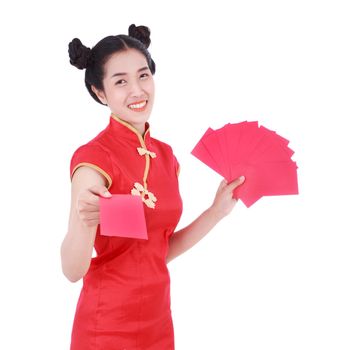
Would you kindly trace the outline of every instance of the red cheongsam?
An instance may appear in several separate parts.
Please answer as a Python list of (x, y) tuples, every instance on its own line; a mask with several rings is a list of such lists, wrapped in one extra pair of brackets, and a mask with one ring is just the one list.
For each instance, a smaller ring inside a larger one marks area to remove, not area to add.
[(170, 277), (166, 262), (169, 238), (173, 234), (182, 213), (182, 201), (179, 193), (178, 180), (179, 165), (169, 145), (151, 137), (148, 123), (145, 124), (145, 133), (143, 138), (134, 127), (112, 113), (109, 117), (109, 125), (94, 138), (77, 149), (71, 158), (70, 171), (71, 179), (78, 166), (89, 166), (103, 174), (107, 181), (110, 193), (140, 195), (143, 200), (148, 236), (148, 240), (141, 239), (105, 236), (100, 234), (100, 224), (97, 228), (94, 246), (97, 256), (91, 259), (89, 270), (83, 278), (83, 285), (79, 296), (74, 319), (71, 340), (71, 350), (174, 350), (174, 332), (170, 304)]

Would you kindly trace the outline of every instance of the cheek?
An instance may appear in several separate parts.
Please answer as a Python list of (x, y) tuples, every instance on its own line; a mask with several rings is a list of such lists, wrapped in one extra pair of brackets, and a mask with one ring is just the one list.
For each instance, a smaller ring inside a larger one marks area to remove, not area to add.
[(125, 92), (124, 94), (121, 90), (115, 89), (116, 90), (111, 90), (110, 89), (108, 98), (111, 104), (120, 104), (124, 103), (125, 99)]
[(146, 87), (147, 91), (153, 95), (154, 95), (155, 89), (154, 82), (153, 80), (149, 80), (146, 85)]

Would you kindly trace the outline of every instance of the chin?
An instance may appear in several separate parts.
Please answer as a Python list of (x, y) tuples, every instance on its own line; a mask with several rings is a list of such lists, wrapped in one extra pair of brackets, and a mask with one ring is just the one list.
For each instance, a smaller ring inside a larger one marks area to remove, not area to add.
[(130, 122), (133, 123), (145, 123), (150, 117), (150, 111), (144, 110), (146, 111), (140, 112), (126, 111), (128, 112), (124, 114), (125, 118), (125, 120)]

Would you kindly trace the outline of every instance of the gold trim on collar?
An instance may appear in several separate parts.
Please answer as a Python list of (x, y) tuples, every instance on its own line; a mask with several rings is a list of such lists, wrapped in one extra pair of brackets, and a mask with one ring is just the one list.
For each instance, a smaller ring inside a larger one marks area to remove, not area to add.
[[(134, 188), (130, 190), (133, 195), (141, 195), (143, 202), (150, 208), (154, 209), (157, 199), (153, 193), (148, 191), (147, 182), (148, 175), (150, 166), (150, 157), (156, 156), (154, 152), (148, 151), (145, 142), (145, 135), (149, 132), (150, 128), (147, 129), (144, 134), (143, 138), (136, 128), (127, 122), (123, 120), (111, 112), (111, 117), (135, 133), (137, 136), (144, 152), (146, 162), (145, 167), (143, 178), (143, 186), (140, 188), (141, 185), (138, 183), (134, 183), (138, 185)], [(136, 149), (140, 152), (138, 148)]]
[(117, 116), (115, 114), (111, 113), (111, 117), (115, 119), (117, 121), (125, 126), (132, 131), (137, 135), (142, 146), (143, 147), (146, 149), (146, 146), (144, 140), (145, 139), (145, 135), (148, 133), (150, 128), (147, 129), (144, 134), (144, 137), (142, 136), (134, 126), (127, 122), (123, 120)]

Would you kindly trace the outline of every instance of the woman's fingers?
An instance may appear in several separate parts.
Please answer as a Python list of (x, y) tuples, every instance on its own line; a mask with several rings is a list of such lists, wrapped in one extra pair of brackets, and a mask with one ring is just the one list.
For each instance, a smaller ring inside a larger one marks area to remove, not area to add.
[(100, 201), (100, 197), (104, 197), (108, 198), (111, 197), (111, 194), (104, 185), (96, 185), (80, 193), (78, 200), (77, 207), (77, 212), (82, 221), (89, 225), (89, 226), (94, 225), (99, 223), (100, 215), (100, 207), (99, 205)]
[(90, 227), (93, 226), (97, 226), (100, 222), (99, 223), (99, 219), (94, 219), (92, 220), (85, 218), (81, 220), (83, 221), (83, 222), (86, 226)]
[(222, 218), (228, 215), (236, 204), (238, 200), (233, 197), (233, 190), (244, 182), (244, 176), (236, 179), (230, 183), (227, 183), (226, 179), (223, 179), (220, 184), (216, 194), (213, 202), (212, 207), (219, 217)]
[(84, 221), (97, 220), (95, 221), (99, 220), (100, 216), (99, 212), (79, 212), (79, 217)]
[(242, 184), (245, 180), (245, 177), (244, 176), (240, 176), (240, 177), (234, 180), (226, 186), (226, 191), (229, 192), (233, 192), (235, 188), (236, 188)]
[(88, 193), (88, 197), (87, 197), (90, 202), (94, 204), (99, 204), (99, 196), (107, 197), (107, 198), (111, 197), (111, 193), (109, 192), (105, 186), (101, 185), (94, 185), (96, 186), (92, 186), (89, 190), (90, 196)]

